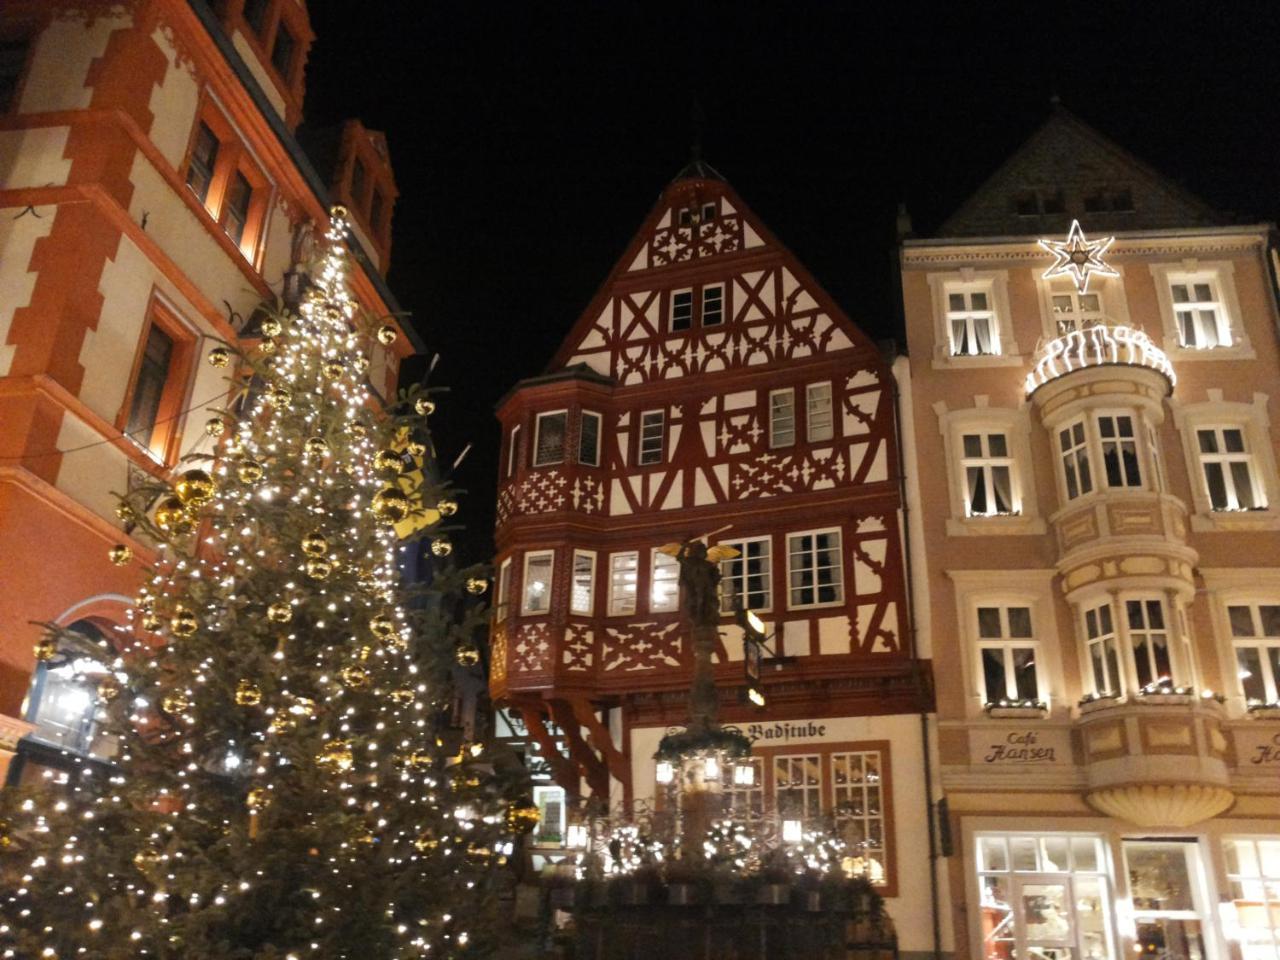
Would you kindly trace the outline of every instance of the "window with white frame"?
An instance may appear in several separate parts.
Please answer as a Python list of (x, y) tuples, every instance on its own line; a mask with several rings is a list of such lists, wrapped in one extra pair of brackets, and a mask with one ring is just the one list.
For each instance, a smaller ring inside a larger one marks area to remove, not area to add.
[(685, 331), (691, 327), (693, 314), (693, 294), (691, 290), (674, 291), (671, 296), (670, 331)]
[(820, 754), (807, 755), (778, 755), (773, 758), (774, 795), (776, 808), (784, 818), (805, 820), (811, 817), (817, 817), (822, 811), (821, 795), (822, 791)]
[(509, 439), (506, 475), (508, 478), (514, 475), (518, 461), (519, 451), (519, 440), (521, 428), (518, 424), (512, 427)]
[(1029, 957), (1041, 960), (1111, 960), (1115, 957), (1111, 924), (1113, 895), (1110, 891), (1104, 840), (1097, 835), (1049, 835), (1039, 834), (979, 834), (975, 839), (982, 937), (981, 956), (987, 959)]
[(795, 413), (794, 390), (789, 388), (770, 391), (769, 397), (769, 446), (774, 448), (792, 445), (795, 440)]
[(1067, 499), (1070, 500), (1092, 492), (1093, 486), (1085, 421), (1081, 419), (1059, 430), (1059, 455), (1064, 477)]
[(1128, 647), (1131, 652), (1138, 688), (1169, 686), (1173, 681), (1173, 667), (1171, 657), (1170, 637), (1166, 622), (1164, 601), (1157, 598), (1129, 599), (1124, 601), (1126, 618)]
[(548, 785), (534, 785), (533, 790), (533, 802), (539, 813), (539, 820), (533, 836), (533, 844), (540, 846), (563, 846), (566, 839), (566, 797), (563, 787)]
[(1148, 451), (1152, 468), (1152, 475), (1155, 491), (1165, 491), (1165, 481), (1159, 442), (1158, 433), (1153, 425), (1147, 423), (1147, 433)]
[(1265, 837), (1230, 837), (1223, 840), (1230, 896), (1234, 907), (1241, 960), (1280, 960), (1280, 836)]
[(1090, 692), (1096, 696), (1116, 696), (1124, 690), (1119, 654), (1118, 638), (1115, 628), (1111, 603), (1105, 602), (1085, 610), (1084, 617), (1086, 647), (1089, 669)]
[(1180, 344), (1185, 348), (1206, 349), (1232, 346), (1232, 337), (1229, 322), (1220, 295), (1216, 276), (1204, 275), (1170, 275), (1170, 291)]
[(850, 854), (856, 858), (862, 858), (867, 864), (866, 873), (873, 883), (883, 881), (886, 871), (885, 784), (882, 779), (882, 759), (879, 749), (866, 751), (834, 752), (830, 755), (830, 766), (833, 812), (838, 833), (849, 846)]
[(501, 621), (507, 618), (509, 609), (512, 573), (512, 561), (510, 557), (500, 564), (497, 587), (497, 594), (494, 612), (496, 620)]
[(643, 412), (641, 419), (641, 427), (638, 458), (639, 465), (650, 465), (663, 462), (665, 442), (665, 421), (664, 410)]
[(570, 613), (582, 615), (589, 615), (593, 614), (596, 555), (594, 551), (575, 550), (573, 554), (573, 564), (571, 578)]
[(523, 614), (540, 614), (548, 612), (550, 605), (554, 553), (549, 550), (526, 553), (524, 563), (523, 596), (521, 610)]
[(1280, 604), (1250, 603), (1228, 605), (1227, 609), (1240, 688), (1248, 706), (1280, 705)]
[(724, 614), (733, 612), (736, 603), (741, 602), (743, 609), (764, 612), (771, 610), (771, 538), (760, 537), (720, 542), (738, 551), (738, 556), (720, 561), (721, 579), (720, 584), (721, 610)]
[(608, 616), (633, 615), (636, 610), (638, 575), (638, 550), (610, 554), (609, 562)]
[(832, 386), (829, 381), (806, 385), (806, 438), (809, 443), (833, 440), (834, 428)]
[(1102, 295), (1098, 292), (1081, 293), (1070, 283), (1055, 282), (1050, 288), (1049, 295), (1056, 335), (1060, 336), (1083, 329), (1088, 325), (1101, 322), (1103, 318)]
[(1014, 461), (1010, 454), (1008, 435), (1002, 432), (963, 433), (961, 466), (964, 478), (964, 497), (966, 516), (1001, 516), (1018, 514), (1020, 510), (1014, 487)]
[(600, 462), (600, 445), (602, 416), (598, 413), (584, 410), (581, 414), (578, 457), (578, 462), (584, 465), (593, 466), (598, 466)]
[(678, 607), (679, 565), (677, 558), (653, 549), (652, 554), (650, 589), (650, 612), (674, 612)]
[(1038, 651), (1032, 628), (1031, 610), (1028, 606), (985, 605), (977, 607), (977, 642), (981, 668), (984, 701), (987, 705), (1041, 701), (1037, 670)]
[(752, 768), (752, 778), (749, 784), (740, 783), (732, 776), (726, 776), (722, 787), (725, 815), (735, 820), (758, 819), (764, 815), (764, 781), (763, 760), (759, 757), (750, 757), (737, 760), (737, 764), (749, 764)]
[(1134, 954), (1143, 957), (1163, 957), (1173, 960), (1209, 957), (1207, 930), (1213, 919), (1202, 895), (1202, 868), (1199, 845), (1194, 839), (1146, 840), (1126, 840), (1122, 841), (1124, 862), (1128, 877), (1135, 937)]
[(718, 284), (702, 287), (701, 326), (714, 326), (723, 323), (723, 286)]
[(1245, 428), (1237, 426), (1198, 427), (1196, 431), (1197, 448), (1207, 495), (1213, 511), (1236, 511), (1266, 509), (1266, 500), (1252, 455), (1248, 448)]
[(788, 555), (789, 608), (796, 608), (837, 604), (843, 601), (843, 587), (841, 534), (839, 529), (788, 535)]
[(1114, 488), (1134, 488), (1142, 486), (1138, 447), (1134, 416), (1127, 414), (1102, 414), (1097, 416), (1097, 425), (1102, 455), (1102, 463), (1107, 486)]
[(557, 464), (563, 462), (568, 414), (566, 410), (537, 414), (535, 429), (535, 445), (533, 465), (538, 466)]
[(949, 284), (946, 289), (947, 307), (945, 314), (950, 337), (950, 351), (952, 356), (972, 356), (995, 355), (1000, 353), (999, 335), (991, 292), (988, 288), (959, 287)]

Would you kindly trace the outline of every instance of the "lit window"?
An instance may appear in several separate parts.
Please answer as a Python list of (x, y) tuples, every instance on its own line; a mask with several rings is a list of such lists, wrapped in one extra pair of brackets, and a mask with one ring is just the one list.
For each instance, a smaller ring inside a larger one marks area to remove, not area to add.
[(196, 137), (187, 173), (186, 183), (202, 203), (207, 200), (217, 161), (220, 143), (207, 124), (200, 122), (197, 126)]
[(519, 445), (519, 438), (521, 429), (520, 425), (514, 425), (509, 436), (507, 464), (506, 467), (506, 475), (509, 479), (514, 473), (518, 463)]
[(1125, 600), (1128, 638), (1128, 645), (1132, 655), (1138, 685), (1141, 689), (1152, 685), (1163, 686), (1172, 683), (1173, 675), (1170, 653), (1170, 646), (1163, 601), (1157, 599)]
[(822, 788), (820, 754), (774, 756), (773, 763), (775, 805), (778, 812), (783, 818), (805, 820), (818, 817), (822, 812), (821, 796)]
[(1013, 460), (1009, 454), (1007, 435), (1001, 433), (963, 434), (962, 439), (963, 455), (961, 461), (965, 485), (964, 492), (967, 516), (1001, 516), (1019, 513), (1013, 490)]
[(1093, 488), (1084, 420), (1080, 420), (1059, 431), (1060, 460), (1062, 465), (1066, 486), (1067, 500), (1092, 492)]
[(1099, 415), (1097, 421), (1105, 476), (1108, 488), (1137, 487), (1142, 486), (1133, 416), (1126, 415)]
[(1123, 690), (1118, 649), (1118, 640), (1114, 627), (1112, 609), (1110, 602), (1086, 610), (1084, 615), (1087, 652), (1090, 666), (1091, 693), (1099, 696), (1117, 695)]
[(1244, 605), (1231, 605), (1227, 607), (1240, 687), (1248, 706), (1280, 705), (1280, 605), (1255, 603)]
[(649, 411), (642, 414), (638, 462), (642, 465), (650, 465), (660, 463), (664, 460), (664, 445), (665, 435), (663, 411)]
[(495, 619), (499, 621), (505, 620), (508, 616), (511, 590), (512, 568), (512, 560), (508, 558), (502, 562), (499, 571), (496, 601), (494, 611)]
[(693, 306), (693, 294), (689, 289), (672, 293), (671, 304), (670, 330), (675, 331), (689, 330), (692, 322)]
[(1199, 879), (1202, 875), (1197, 842), (1123, 840), (1124, 861), (1128, 874), (1135, 932), (1134, 955), (1146, 957), (1205, 957), (1209, 955), (1206, 933), (1211, 917), (1200, 900)]
[(722, 545), (736, 549), (740, 555), (720, 562), (721, 576), (720, 586), (721, 612), (732, 613), (737, 602), (741, 602), (743, 609), (766, 613), (771, 607), (771, 542), (768, 537), (752, 539), (729, 541), (721, 541)]
[(831, 753), (830, 766), (833, 811), (837, 832), (855, 855), (865, 861), (862, 870), (874, 884), (886, 881), (886, 841), (885, 784), (882, 777), (882, 759), (880, 750)]
[(1206, 488), (1213, 511), (1232, 511), (1264, 509), (1267, 504), (1258, 483), (1252, 457), (1247, 448), (1244, 428), (1238, 427), (1215, 427), (1196, 429), (1197, 443)]
[(242, 172), (236, 170), (231, 177), (224, 200), (222, 221), (225, 232), (238, 246), (242, 241), (249, 216), (253, 192), (252, 185)]
[(723, 320), (723, 287), (719, 285), (703, 287), (702, 291), (701, 322), (703, 326), (712, 326), (721, 324)]
[(1234, 905), (1242, 960), (1276, 960), (1280, 955), (1280, 837), (1263, 838), (1226, 838), (1223, 843), (1230, 893)]
[(600, 462), (600, 439), (601, 415), (593, 412), (584, 411), (581, 416), (578, 456), (579, 463), (591, 466), (598, 466)]
[(769, 398), (770, 417), (769, 422), (769, 439), (770, 447), (780, 447), (792, 445), (795, 440), (795, 415), (794, 390), (788, 389), (770, 391)]
[(1218, 294), (1216, 281), (1210, 278), (1174, 279), (1170, 286), (1180, 343), (1184, 348), (1207, 349), (1232, 346), (1232, 339), (1224, 308)]
[(98, 684), (110, 673), (102, 660), (109, 647), (102, 633), (92, 624), (81, 620), (70, 628), (74, 636), (64, 637), (54, 658), (40, 664), (33, 678), (27, 720), (34, 724), (33, 739), (79, 754), (108, 758), (116, 753), (116, 740), (102, 733), (107, 718), (98, 694)]
[(670, 612), (678, 609), (679, 563), (676, 557), (654, 550), (652, 560), (650, 591), (650, 612)]
[(174, 452), (182, 421), (181, 413), (184, 404), (194, 348), (194, 337), (188, 333), (179, 320), (158, 302), (153, 302), (149, 319), (146, 325), (134, 376), (118, 424), (127, 437), (157, 462), (166, 463)]
[(991, 293), (986, 290), (955, 290), (949, 289), (947, 293), (947, 307), (946, 316), (951, 339), (951, 355), (958, 356), (994, 355), (1000, 352), (995, 313), (991, 306)]
[(834, 433), (832, 393), (830, 381), (806, 385), (806, 435), (808, 442), (822, 442), (832, 440)]
[(296, 44), (295, 38), (282, 19), (278, 24), (271, 54), (271, 61), (277, 72), (287, 81), (291, 79), (291, 72)]
[(195, 125), (185, 177), (188, 187), (247, 260), (255, 262), (264, 230), (270, 184), (256, 164), (251, 154), (238, 139), (233, 127), (209, 102), (201, 110)]
[(567, 417), (567, 411), (538, 414), (536, 421), (534, 463), (534, 467), (563, 463)]
[(564, 846), (566, 838), (566, 798), (564, 789), (558, 786), (534, 785), (533, 790), (533, 802), (539, 813), (539, 820), (533, 835), (533, 843), (538, 846)]
[(789, 607), (795, 608), (836, 604), (843, 601), (841, 534), (839, 530), (826, 531), (789, 535), (788, 542)]
[(149, 327), (143, 354), (135, 382), (126, 431), (129, 436), (142, 447), (150, 447), (169, 374), (174, 348), (173, 338), (158, 325), (152, 322)]
[(521, 613), (526, 614), (541, 614), (549, 611), (552, 585), (553, 559), (554, 555), (551, 550), (525, 554), (524, 567), (524, 587)]
[(633, 615), (636, 609), (638, 570), (638, 551), (633, 551), (610, 554), (610, 573), (608, 603), (608, 615), (613, 616)]
[(982, 670), (984, 703), (997, 704), (1003, 701), (1036, 701), (1041, 699), (1037, 674), (1037, 646), (1033, 637), (1030, 607), (1022, 606), (985, 606), (977, 608), (978, 644)]
[(593, 611), (596, 555), (593, 551), (574, 550), (573, 561), (570, 606), (570, 613), (584, 615), (591, 615)]
[(762, 757), (752, 757), (744, 759), (739, 759), (737, 763), (750, 765), (752, 769), (751, 783), (742, 783), (732, 777), (726, 777), (722, 787), (725, 815), (731, 819), (740, 820), (758, 819), (764, 815), (764, 779)]
[(1055, 284), (1051, 290), (1050, 297), (1056, 333), (1060, 336), (1076, 331), (1082, 330), (1088, 325), (1101, 322), (1103, 318), (1101, 296), (1098, 292), (1079, 293), (1070, 283), (1065, 284)]

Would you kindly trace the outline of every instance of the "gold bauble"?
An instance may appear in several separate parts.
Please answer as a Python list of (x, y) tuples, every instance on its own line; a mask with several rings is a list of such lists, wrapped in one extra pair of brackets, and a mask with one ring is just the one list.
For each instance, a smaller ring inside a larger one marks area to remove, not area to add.
[(133, 858), (133, 862), (136, 868), (144, 872), (161, 862), (162, 857), (160, 852), (151, 847), (145, 847), (137, 852)]
[(395, 524), (404, 520), (408, 515), (411, 509), (410, 499), (397, 487), (389, 485), (373, 497), (371, 508), (375, 516), (389, 524)]
[(277, 714), (272, 720), (268, 727), (268, 732), (272, 734), (280, 734), (293, 729), (296, 725), (294, 718), (285, 714)]
[(301, 547), (305, 555), (313, 557), (321, 557), (325, 555), (329, 548), (328, 542), (325, 536), (319, 531), (313, 531), (302, 538)]
[(359, 373), (364, 373), (369, 369), (370, 363), (369, 359), (366, 355), (361, 353), (354, 356), (352, 363), (355, 370)]
[(232, 354), (226, 347), (219, 346), (211, 349), (207, 358), (209, 364), (216, 368), (224, 368), (228, 366), (230, 362)]
[(356, 421), (348, 425), (348, 431), (352, 436), (358, 439), (364, 439), (368, 434), (368, 428), (363, 422)]
[(97, 692), (99, 699), (105, 702), (109, 702), (115, 699), (121, 691), (122, 686), (118, 678), (113, 674), (106, 674), (99, 682), (97, 686)]
[(426, 751), (417, 750), (410, 753), (403, 758), (405, 765), (414, 769), (424, 769), (430, 767), (433, 761), (432, 755)]
[(398, 337), (398, 332), (394, 326), (390, 324), (383, 324), (377, 329), (376, 334), (378, 341), (382, 344), (388, 346), (394, 343)]
[(436, 404), (430, 399), (424, 397), (415, 400), (415, 410), (421, 416), (428, 416), (434, 412), (436, 408)]
[(399, 688), (394, 690), (390, 691), (388, 695), (392, 702), (398, 705), (407, 705), (413, 702), (416, 698), (416, 694), (414, 690), (410, 688)]
[(226, 432), (227, 426), (225, 420), (220, 417), (212, 417), (204, 424), (204, 431), (206, 435), (212, 438), (216, 438), (220, 437)]
[(466, 582), (466, 589), (468, 593), (475, 595), (481, 595), (488, 589), (488, 579), (480, 577), (469, 577)]
[(528, 802), (522, 802), (508, 807), (506, 814), (506, 824), (509, 830), (516, 834), (527, 834), (536, 828), (541, 818), (538, 807)]
[(124, 544), (116, 544), (108, 551), (108, 556), (111, 563), (118, 566), (123, 566), (129, 563), (133, 558), (133, 553), (130, 547)]
[(256, 787), (248, 791), (246, 798), (246, 806), (253, 811), (259, 811), (267, 807), (271, 801), (271, 797), (270, 793), (266, 788), (260, 787)]
[(249, 707), (256, 706), (261, 702), (262, 694), (260, 687), (248, 679), (242, 679), (237, 682), (234, 698), (237, 705)]
[(246, 458), (240, 461), (237, 467), (237, 475), (242, 482), (248, 484), (252, 484), (261, 480), (264, 474), (264, 468), (261, 463), (253, 459)]
[(308, 718), (312, 717), (315, 712), (315, 701), (309, 698), (303, 697), (295, 697), (288, 709), (290, 714), (301, 717)]
[(409, 645), (408, 640), (403, 636), (398, 634), (384, 641), (384, 648), (392, 652), (399, 653), (406, 651)]
[(354, 756), (349, 740), (334, 740), (324, 745), (316, 756), (316, 760), (319, 765), (343, 772), (350, 770), (354, 764)]
[(414, 441), (410, 441), (406, 446), (406, 450), (412, 457), (419, 458), (423, 456), (426, 452), (426, 446), (420, 442)]
[(441, 515), (446, 517), (451, 516), (457, 513), (459, 507), (456, 501), (449, 499), (438, 501), (437, 509)]
[(431, 550), (433, 554), (439, 557), (444, 557), (449, 555), (452, 551), (453, 547), (451, 541), (443, 537), (439, 537), (432, 540), (431, 545)]
[(162, 622), (158, 616), (152, 612), (148, 612), (140, 619), (140, 625), (145, 631), (154, 633), (161, 629)]
[(356, 650), (358, 660), (363, 662), (368, 661), (373, 653), (373, 648), (367, 645), (363, 645)]
[(336, 204), (331, 207), (329, 211), (331, 219), (335, 221), (344, 221), (349, 217), (349, 213), (346, 207), (340, 204)]
[(373, 461), (374, 470), (383, 473), (398, 474), (402, 471), (403, 463), (401, 456), (395, 450), (383, 449), (376, 454)]
[(371, 571), (363, 571), (358, 574), (357, 588), (363, 595), (371, 597), (377, 595), (381, 589), (381, 587), (375, 574)]
[(329, 447), (327, 443), (323, 438), (317, 437), (311, 437), (304, 442), (304, 453), (310, 457), (321, 458), (327, 455), (329, 451)]
[(185, 504), (176, 496), (170, 496), (163, 499), (157, 507), (154, 515), (157, 526), (163, 531), (173, 534), (181, 534), (190, 530), (195, 526), (195, 520), (188, 510)]
[(277, 387), (267, 392), (264, 396), (264, 398), (268, 404), (277, 409), (282, 409), (288, 406), (291, 400), (291, 394), (283, 388)]
[(264, 337), (258, 344), (258, 350), (264, 354), (272, 354), (275, 352), (277, 345), (276, 341), (270, 337)]
[(370, 630), (373, 636), (379, 640), (386, 640), (395, 635), (396, 631), (396, 627), (394, 622), (391, 618), (384, 615), (377, 615), (370, 619), (369, 624)]
[(137, 515), (133, 508), (128, 503), (119, 503), (115, 509), (115, 514), (121, 521), (128, 522), (136, 520)]
[(328, 361), (322, 367), (322, 372), (325, 377), (334, 380), (341, 378), (344, 372), (344, 367), (342, 363), (338, 361)]
[(163, 711), (169, 715), (181, 714), (190, 708), (191, 702), (188, 696), (182, 692), (176, 692), (174, 693), (165, 695), (162, 699), (160, 704)]
[(267, 609), (267, 616), (270, 621), (276, 623), (287, 623), (292, 619), (293, 611), (291, 604), (286, 601), (278, 601), (269, 605)]
[(216, 488), (213, 480), (206, 471), (198, 469), (193, 469), (186, 472), (180, 477), (175, 485), (175, 491), (179, 499), (188, 506), (200, 506), (210, 502), (214, 497)]
[(276, 318), (272, 317), (267, 317), (260, 323), (260, 331), (264, 337), (275, 337), (279, 336), (283, 329), (281, 322)]
[(194, 612), (184, 607), (179, 606), (175, 611), (170, 622), (170, 629), (175, 636), (184, 638), (193, 635), (198, 628), (199, 622)]
[(156, 601), (155, 597), (146, 592), (145, 589), (136, 596), (135, 606), (143, 610), (153, 610)]
[(415, 848), (421, 852), (427, 852), (433, 850), (438, 847), (439, 841), (429, 832), (424, 832), (413, 841)]
[(35, 658), (39, 661), (43, 662), (47, 662), (53, 659), (58, 653), (58, 644), (55, 639), (48, 637), (43, 637), (35, 643), (33, 650)]
[(347, 686), (353, 689), (361, 689), (368, 685), (370, 678), (368, 671), (364, 667), (356, 665), (350, 665), (345, 667), (339, 672), (339, 676), (342, 682)]
[(456, 646), (455, 651), (455, 659), (458, 664), (464, 666), (472, 666), (480, 662), (480, 652), (477, 646), (471, 641), (464, 641)]
[(312, 558), (307, 561), (305, 569), (309, 578), (317, 580), (324, 580), (328, 578), (332, 572), (333, 566), (331, 562), (322, 558)]

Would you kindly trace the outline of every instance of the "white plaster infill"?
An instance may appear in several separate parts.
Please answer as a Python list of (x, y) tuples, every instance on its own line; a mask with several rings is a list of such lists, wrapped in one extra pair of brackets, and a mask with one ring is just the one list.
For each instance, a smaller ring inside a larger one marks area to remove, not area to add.
[(1176, 376), (1167, 355), (1142, 331), (1128, 326), (1099, 323), (1070, 332), (1040, 345), (1033, 357), (1034, 365), (1025, 382), (1026, 394), (1031, 395), (1042, 385), (1077, 370), (1102, 366), (1141, 366), (1155, 371), (1167, 377), (1171, 389), (1176, 383)]

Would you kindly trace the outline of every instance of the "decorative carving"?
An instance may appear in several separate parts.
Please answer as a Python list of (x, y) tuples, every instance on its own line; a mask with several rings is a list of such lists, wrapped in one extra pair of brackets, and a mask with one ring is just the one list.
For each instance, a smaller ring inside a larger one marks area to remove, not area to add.
[(511, 648), (511, 673), (530, 673), (543, 671), (551, 668), (551, 644), (549, 638), (549, 626), (545, 623), (520, 624), (516, 629), (515, 641)]
[(594, 663), (594, 638), (592, 629), (588, 626), (580, 624), (571, 624), (566, 628), (561, 653), (561, 663), (567, 671), (589, 671)]
[(602, 655), (603, 672), (633, 672), (681, 666), (681, 647), (678, 623), (662, 625), (651, 622), (606, 627)]

